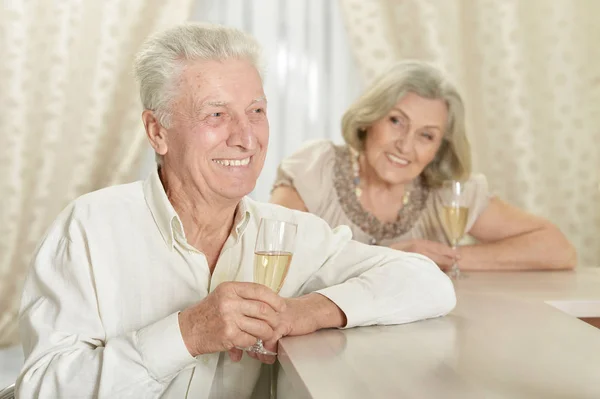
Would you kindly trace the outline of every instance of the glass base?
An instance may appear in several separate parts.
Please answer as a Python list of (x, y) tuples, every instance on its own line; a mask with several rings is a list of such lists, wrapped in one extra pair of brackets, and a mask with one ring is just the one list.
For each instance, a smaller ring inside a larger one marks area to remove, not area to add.
[(259, 354), (266, 355), (276, 356), (277, 354), (278, 353), (274, 352), (268, 350), (264, 348), (262, 340), (259, 339), (255, 344), (249, 347), (244, 349), (245, 351)]
[(460, 270), (457, 264), (454, 264), (451, 268), (447, 273), (447, 274), (450, 278), (455, 280), (462, 279), (466, 278), (466, 277)]

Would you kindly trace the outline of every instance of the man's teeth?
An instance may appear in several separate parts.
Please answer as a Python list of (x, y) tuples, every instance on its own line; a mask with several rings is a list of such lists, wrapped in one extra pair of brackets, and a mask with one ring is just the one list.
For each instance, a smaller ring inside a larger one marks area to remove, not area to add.
[(388, 154), (389, 159), (393, 161), (394, 162), (404, 165), (406, 165), (410, 162), (408, 161), (403, 159), (395, 156), (391, 154)]
[(215, 162), (224, 166), (243, 166), (248, 165), (250, 161), (250, 157), (247, 158), (239, 160), (226, 160), (224, 159), (220, 160), (214, 159)]

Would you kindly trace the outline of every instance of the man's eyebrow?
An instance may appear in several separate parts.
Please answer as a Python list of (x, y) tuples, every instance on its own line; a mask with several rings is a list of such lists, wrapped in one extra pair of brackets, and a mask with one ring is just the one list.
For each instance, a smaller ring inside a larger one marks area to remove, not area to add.
[[(201, 109), (207, 106), (223, 107), (227, 107), (229, 104), (229, 102), (223, 101), (207, 101), (199, 103), (197, 109)], [(267, 96), (263, 96), (256, 98), (250, 103), (253, 104), (259, 102), (267, 102), (266, 97)]]
[(263, 96), (259, 97), (253, 100), (251, 103), (252, 104), (259, 102), (264, 102), (266, 103), (267, 101), (266, 96)]
[(226, 107), (230, 104), (224, 101), (209, 100), (207, 101), (197, 100), (193, 102), (193, 114), (197, 114), (203, 111), (205, 108), (210, 107)]
[(210, 106), (223, 107), (228, 105), (230, 103), (223, 101), (208, 101), (200, 104), (200, 108), (202, 108), (206, 106)]

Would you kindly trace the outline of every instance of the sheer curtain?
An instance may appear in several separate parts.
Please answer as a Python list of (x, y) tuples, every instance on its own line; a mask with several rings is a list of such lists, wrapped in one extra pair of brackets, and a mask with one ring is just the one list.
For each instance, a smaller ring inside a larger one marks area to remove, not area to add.
[(256, 199), (268, 201), (271, 186), (274, 180), (277, 166), (282, 158), (292, 153), (308, 139), (327, 138), (341, 143), (340, 123), (343, 112), (359, 93), (362, 85), (351, 55), (337, 2), (317, 0), (265, 0), (257, 1), (235, 0), (196, 0), (192, 20), (225, 24), (239, 28), (254, 35), (263, 47), (267, 68), (265, 83), (271, 134), (267, 159), (253, 195)]
[(548, 218), (560, 226), (577, 247), (580, 266), (600, 266), (600, 144), (600, 47), (596, 44), (600, 33), (600, 2), (593, 0), (530, 0), (526, 1), (516, 0), (374, 0), (370, 1), (340, 0), (352, 48), (363, 78), (367, 81), (394, 60), (417, 58), (436, 63), (448, 72), (461, 87), (467, 105), (469, 134), (473, 147), (476, 168), (487, 175), (492, 189), (503, 198), (516, 205)]
[(18, 342), (16, 320), (22, 285), (34, 247), (51, 222), (69, 201), (82, 194), (106, 186), (133, 180), (137, 175), (144, 142), (140, 120), (141, 108), (131, 70), (132, 56), (149, 33), (188, 19), (191, 8), (191, 0), (152, 1), (148, 0), (60, 1), (32, 0), (28, 1), (6, 0), (0, 4), (0, 43), (4, 52), (0, 66), (0, 134), (3, 144), (0, 148), (0, 190), (2, 201), (0, 208), (0, 346)]

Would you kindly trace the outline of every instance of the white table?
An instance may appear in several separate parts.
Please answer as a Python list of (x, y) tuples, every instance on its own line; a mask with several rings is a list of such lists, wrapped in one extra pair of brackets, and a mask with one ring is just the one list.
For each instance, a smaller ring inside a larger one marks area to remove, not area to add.
[(600, 269), (582, 268), (574, 272), (492, 272), (468, 273), (467, 278), (455, 282), (458, 299), (457, 308), (446, 317), (397, 326), (383, 326), (338, 330), (325, 330), (303, 337), (288, 337), (280, 342), (278, 394), (280, 399), (311, 398), (319, 399), (345, 398), (589, 398), (600, 399), (600, 330), (577, 319), (579, 317), (600, 318)]

